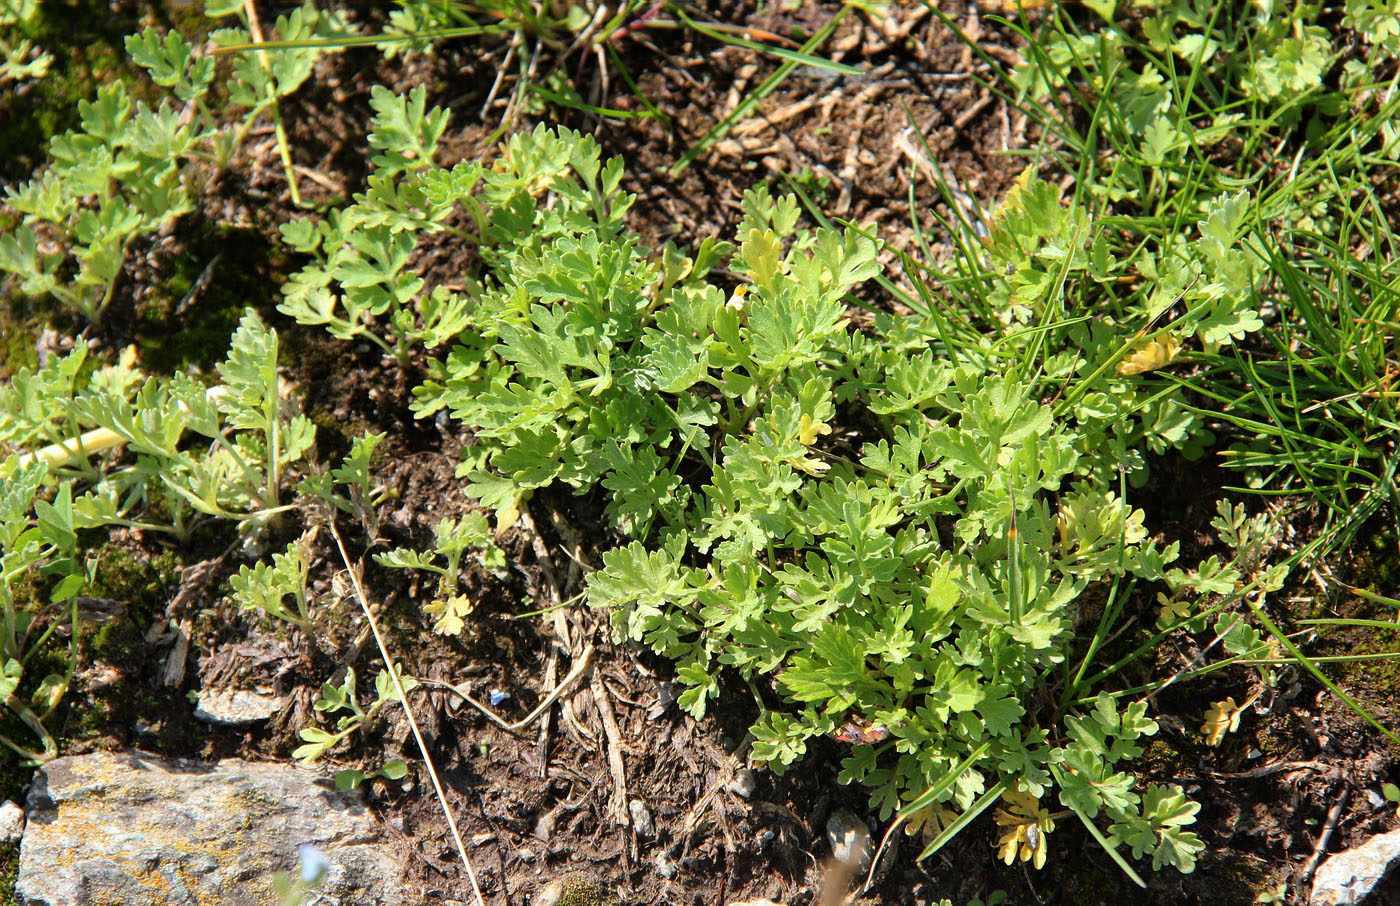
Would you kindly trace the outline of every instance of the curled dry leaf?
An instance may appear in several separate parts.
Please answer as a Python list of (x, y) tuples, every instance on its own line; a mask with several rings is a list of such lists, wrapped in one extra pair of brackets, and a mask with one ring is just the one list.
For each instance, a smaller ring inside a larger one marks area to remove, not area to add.
[(1010, 792), (1003, 795), (1002, 800), (1007, 808), (995, 810), (994, 819), (997, 824), (1005, 829), (998, 841), (998, 855), (1008, 865), (1013, 864), (1019, 852), (1020, 861), (1031, 861), (1036, 869), (1043, 868), (1046, 860), (1045, 834), (1053, 829), (1053, 820), (1046, 809), (1039, 809), (1039, 800), (1027, 793)]
[(1117, 373), (1125, 376), (1149, 372), (1169, 365), (1176, 359), (1181, 347), (1180, 341), (1172, 336), (1150, 341), (1138, 347), (1115, 366)]
[(1227, 732), (1235, 732), (1238, 728), (1242, 706), (1237, 706), (1233, 697), (1228, 697), (1224, 700), (1216, 702), (1207, 710), (1201, 730), (1209, 746), (1218, 746)]

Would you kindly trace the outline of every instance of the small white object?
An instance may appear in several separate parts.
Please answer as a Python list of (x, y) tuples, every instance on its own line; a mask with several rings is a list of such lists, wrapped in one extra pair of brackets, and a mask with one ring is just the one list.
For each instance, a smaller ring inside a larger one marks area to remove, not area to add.
[(756, 773), (750, 768), (740, 768), (736, 773), (728, 788), (734, 794), (746, 800), (754, 795), (757, 785)]
[(842, 808), (833, 812), (826, 823), (826, 833), (833, 857), (855, 872), (863, 872), (868, 868), (871, 855), (871, 847), (869, 831), (864, 821), (848, 809)]
[(329, 871), (331, 867), (329, 862), (320, 849), (311, 844), (302, 844), (297, 847), (300, 860), (300, 871), (299, 876), (302, 883), (309, 886), (319, 884)]
[(0, 842), (13, 842), (21, 838), (24, 832), (26, 821), (26, 815), (23, 809), (11, 800), (5, 800), (0, 806)]
[(640, 837), (652, 837), (655, 833), (655, 826), (653, 818), (645, 803), (638, 799), (634, 799), (629, 802), (628, 807), (633, 827)]

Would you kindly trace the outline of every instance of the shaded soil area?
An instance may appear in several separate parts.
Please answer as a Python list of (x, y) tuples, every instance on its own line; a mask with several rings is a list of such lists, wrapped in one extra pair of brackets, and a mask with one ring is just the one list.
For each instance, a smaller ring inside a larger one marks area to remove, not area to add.
[[(276, 314), (277, 284), (300, 264), (278, 246), (276, 226), (294, 217), (271, 130), (254, 131), (243, 160), (211, 181), (200, 210), (134, 252), (98, 341), (113, 350), (134, 343), (153, 372), (210, 366), (246, 304), (256, 307), (281, 333), (286, 374), (318, 428), (323, 455), (337, 457), (363, 431), (386, 431), (376, 478), (390, 493), (376, 529), (341, 521), (405, 672), (425, 682), (417, 707), (489, 903), (523, 904), (557, 878), (591, 880), (623, 903), (730, 904), (764, 897), (791, 906), (819, 903), (830, 860), (826, 823), (841, 808), (868, 819), (877, 839), (889, 825), (870, 814), (863, 791), (837, 782), (844, 743), (821, 739), (791, 774), (748, 773), (746, 731), (758, 712), (751, 692), (735, 683), (707, 719), (695, 723), (676, 708), (670, 668), (644, 652), (610, 643), (605, 618), (571, 603), (611, 538), (596, 500), (542, 492), (521, 524), (501, 538), (508, 569), (471, 576), (476, 609), (463, 635), (449, 639), (430, 631), (428, 582), (375, 565), (370, 555), (401, 545), (426, 546), (439, 519), (471, 511), (454, 469), (471, 439), (446, 420), (415, 422), (408, 406), (424, 362), (406, 371), (369, 348), (296, 327)], [(645, 22), (616, 44), (617, 61), (545, 51), (535, 65), (595, 107), (663, 115), (601, 118), (512, 93), (520, 56), (505, 44), (445, 43), (434, 55), (389, 59), (369, 48), (324, 57), (312, 83), (282, 106), (308, 202), (332, 205), (363, 189), (371, 86), (424, 87), (455, 114), (443, 145), (447, 161), (485, 156), (508, 108), (518, 129), (549, 114), (625, 158), (633, 227), (652, 244), (731, 237), (744, 191), (759, 182), (798, 185), (827, 215), (871, 226), (894, 253), (918, 251), (911, 224), (924, 231), (931, 256), (947, 254), (939, 221), (991, 208), (1027, 163), (1018, 153), (1041, 139), (1034, 126), (982, 83), (991, 63), (1018, 60), (1017, 38), (964, 2), (939, 7), (963, 37), (922, 4), (896, 3), (885, 21), (848, 14), (822, 50), (864, 71), (857, 77), (801, 66), (678, 174), (672, 166), (777, 70), (780, 61), (682, 29)], [(1320, 844), (1333, 852), (1395, 823), (1395, 809), (1371, 795), (1383, 780), (1400, 781), (1400, 753), (1310, 677), (1282, 670), (1219, 749), (1202, 745), (1199, 725), (1210, 702), (1255, 693), (1243, 668), (1170, 687), (1154, 701), (1161, 730), (1140, 765), (1144, 780), (1181, 784), (1203, 806), (1195, 828), (1208, 846), (1195, 874), (1153, 873), (1139, 893), (1071, 816), (1062, 817), (1043, 873), (996, 861), (989, 815), (928, 861), (915, 862), (922, 841), (897, 836), (868, 894), (877, 903), (959, 903), (1005, 889), (1013, 903), (1249, 904), (1282, 882), (1294, 895)], [(132, 746), (169, 755), (287, 759), (324, 683), (355, 668), (365, 689), (380, 663), (329, 536), (311, 533), (313, 606), (325, 631), (313, 640), (253, 622), (227, 602), (227, 578), (253, 554), (280, 549), (303, 533), (289, 521), (258, 551), (243, 551), (231, 530), (212, 527), (179, 549), (136, 531), (117, 531), (101, 550), (100, 586), (85, 615), (93, 626), (61, 729), (66, 752)], [(472, 899), (427, 781), (416, 770), (403, 781), (370, 780), (366, 794), (403, 847), (406, 883), (425, 904)], [(1196, 465), (1164, 460), (1141, 501), (1160, 532), (1206, 539), (1217, 493)], [(694, 17), (781, 44), (799, 44), (837, 13), (837, 4), (696, 4)], [(265, 688), (287, 697), (280, 713), (251, 729), (214, 728), (193, 718), (190, 694), (208, 688)], [(419, 759), (406, 722), (396, 710), (327, 760), (370, 773), (389, 758)], [(1304, 578), (1272, 604), (1276, 620), (1386, 614), (1360, 597), (1333, 597)], [(1394, 662), (1332, 671), (1387, 726), (1397, 723)], [(1393, 595), (1396, 539), (1377, 526), (1372, 561), (1350, 564), (1340, 580)], [(445, 244), (418, 252), (445, 281), (470, 253)], [(1200, 651), (1163, 649), (1146, 669), (1159, 676), (1189, 667)], [(18, 179), (38, 154), (6, 150), (0, 175)], [(1141, 632), (1118, 641), (1124, 652), (1147, 636), (1155, 603), (1141, 590)], [(1318, 638), (1318, 654), (1341, 653), (1361, 643), (1342, 634)], [(161, 10), (129, 7), (122, 22), (165, 21)], [(514, 725), (568, 682), (541, 719)], [(75, 326), (53, 313), (50, 339)], [(15, 796), (24, 775), (13, 771), (4, 793)], [(367, 2), (360, 20), (383, 22)]]

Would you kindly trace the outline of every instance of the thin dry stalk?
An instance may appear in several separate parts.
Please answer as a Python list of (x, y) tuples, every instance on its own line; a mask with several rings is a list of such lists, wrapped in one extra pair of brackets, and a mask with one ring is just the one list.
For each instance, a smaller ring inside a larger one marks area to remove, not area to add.
[(507, 732), (514, 734), (528, 726), (543, 715), (590, 667), (594, 650), (593, 645), (588, 645), (569, 673), (561, 683), (552, 689), (546, 697), (525, 717), (514, 723), (508, 723), (491, 709), (457, 686), (437, 681), (421, 681), (426, 685), (444, 689), (451, 692), (474, 707), (499, 727)]
[(398, 673), (370, 607), (359, 578), (358, 572), (350, 562), (342, 539), (333, 521), (328, 523), (343, 563), (349, 574), (357, 599), (368, 622), (396, 693), (401, 703), (430, 778), (470, 884), (478, 906), (487, 906), (436, 769)]

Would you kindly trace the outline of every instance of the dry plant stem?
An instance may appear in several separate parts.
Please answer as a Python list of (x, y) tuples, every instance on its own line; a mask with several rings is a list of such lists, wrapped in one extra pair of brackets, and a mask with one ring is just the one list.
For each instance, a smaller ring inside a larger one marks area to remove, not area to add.
[[(538, 776), (542, 779), (547, 779), (549, 771), (549, 746), (551, 731), (551, 722), (552, 711), (547, 710), (541, 716), (537, 742), (537, 750), (539, 762)], [(547, 695), (552, 695), (557, 687), (557, 674), (560, 645), (551, 643), (547, 657), (544, 685)]]
[[(561, 604), (562, 597), (553, 561), (533, 519), (528, 509), (522, 508), (520, 516), (521, 521), (529, 531), (532, 537), (531, 541), (532, 549), (553, 592), (553, 604)], [(567, 638), (562, 639), (567, 645)]]
[(523, 41), (523, 30), (517, 30), (513, 34), (505, 56), (481, 109), (481, 119), (485, 119), (487, 113), (494, 102), (506, 73), (513, 62), (516, 54)]
[(331, 676), (331, 682), (337, 685), (343, 681), (347, 670), (359, 657), (371, 634), (370, 625), (365, 625), (357, 634), (349, 647), (337, 663), (336, 667)]
[(513, 122), (516, 107), (523, 96), (528, 89), (528, 85), (532, 82), (538, 65), (541, 45), (537, 42), (531, 53), (530, 60), (524, 75), (511, 95), (501, 119), (501, 124), (498, 128), (503, 133)]
[(881, 863), (882, 856), (891, 838), (899, 827), (904, 823), (904, 817), (897, 817), (883, 835), (880, 842), (873, 855), (867, 875), (859, 891), (860, 895), (864, 893), (873, 885), (877, 869)]
[(192, 631), (192, 622), (187, 616), (174, 625), (174, 642), (165, 662), (162, 672), (162, 684), (167, 687), (177, 687), (182, 684), (185, 675), (190, 644), (190, 635)]
[(1298, 882), (1300, 886), (1306, 884), (1312, 877), (1325, 852), (1328, 843), (1340, 816), (1350, 799), (1351, 791), (1349, 787), (1344, 787), (1341, 795), (1329, 811), (1326, 821), (1320, 833), (1313, 853), (1301, 871)]
[(189, 309), (197, 297), (207, 285), (213, 273), (214, 268), (222, 258), (223, 252), (217, 252), (203, 269), (195, 281), (176, 306), (175, 311), (176, 315), (184, 315)]
[[(727, 787), (733, 780), (737, 767), (743, 765), (752, 741), (752, 736), (747, 736), (741, 745), (732, 755), (726, 756), (722, 762), (717, 760), (713, 762), (720, 768), (719, 775), (686, 814), (682, 826), (681, 839), (685, 840), (681, 858), (689, 852), (693, 832), (698, 826), (705, 813), (709, 811), (722, 788)], [(719, 822), (724, 835), (727, 854), (736, 852), (737, 848), (731, 829), (723, 810), (715, 808), (715, 815)]]
[[(1204, 662), (1205, 657), (1215, 646), (1223, 641), (1224, 633), (1217, 635), (1207, 646), (1190, 659), (1188, 663), (1171, 676), (1159, 687), (1141, 699), (1154, 707), (1156, 706), (1156, 697), (1162, 692), (1175, 683), (1178, 679)], [(1240, 706), (1241, 710), (1258, 698), (1260, 693), (1257, 693)]]
[(334, 523), (330, 522), (329, 527), (345, 567), (349, 573), (358, 600), (365, 615), (387, 669), (396, 694), (401, 703), (430, 778), (456, 847), (465, 869), (478, 906), (486, 906), (485, 902), (443, 787), (392, 658), (369, 605), (357, 572), (350, 562), (342, 539)]
[(613, 787), (609, 800), (609, 811), (618, 823), (628, 827), (631, 822), (627, 804), (629, 798), (627, 788), (624, 763), (622, 757), (622, 741), (609, 696), (599, 674), (595, 670), (590, 679), (590, 687), (603, 724), (607, 745), (607, 756)]
[(604, 4), (596, 9), (592, 18), (586, 27), (578, 33), (574, 40), (560, 57), (561, 60), (566, 59), (576, 50), (590, 42), (599, 30), (605, 20), (611, 16), (612, 12), (608, 6)]
[(547, 711), (591, 666), (594, 649), (590, 644), (562, 682), (557, 686), (524, 718), (514, 723), (508, 723), (492, 710), (461, 689), (450, 684), (429, 680), (420, 681), (425, 685), (444, 689), (451, 692), (474, 707), (502, 729), (513, 734), (528, 726)]
[(1320, 762), (1310, 760), (1308, 761), (1293, 761), (1279, 762), (1242, 772), (1230, 773), (1206, 772), (1211, 777), (1218, 780), (1249, 779), (1256, 779), (1287, 771), (1308, 769), (1315, 771), (1327, 771), (1330, 767)]

